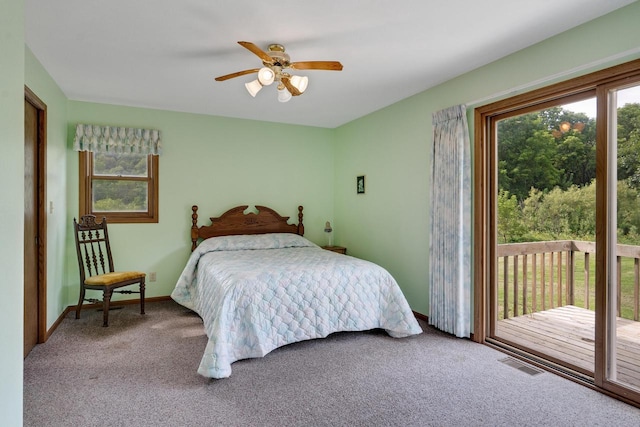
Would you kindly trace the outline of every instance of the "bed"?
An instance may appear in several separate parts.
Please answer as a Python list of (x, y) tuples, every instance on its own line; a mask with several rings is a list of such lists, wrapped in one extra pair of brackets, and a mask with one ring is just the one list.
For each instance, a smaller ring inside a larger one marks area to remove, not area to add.
[(210, 378), (225, 378), (231, 375), (231, 364), (237, 360), (262, 357), (278, 347), (305, 340), (323, 338), (335, 332), (383, 329), (392, 337), (400, 338), (421, 333), (421, 329), (397, 283), (387, 271), (374, 263), (325, 250), (303, 237), (304, 231), (302, 206), (298, 207), (298, 224), (288, 224), (289, 217), (284, 217), (269, 207), (255, 206), (257, 212), (249, 211), (248, 205), (234, 207), (218, 217), (212, 217), (210, 225), (198, 227), (198, 207), (193, 205), (191, 231), (192, 253), (171, 295), (175, 301), (196, 312), (203, 320), (208, 341), (197, 373)]

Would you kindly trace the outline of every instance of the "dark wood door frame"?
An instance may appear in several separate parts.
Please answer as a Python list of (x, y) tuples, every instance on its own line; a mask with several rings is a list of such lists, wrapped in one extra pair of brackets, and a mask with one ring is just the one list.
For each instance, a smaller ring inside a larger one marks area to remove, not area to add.
[(38, 112), (37, 119), (38, 123), (37, 150), (37, 163), (36, 167), (37, 173), (37, 213), (38, 211), (37, 227), (38, 241), (37, 245), (38, 257), (38, 269), (37, 273), (38, 291), (38, 343), (44, 343), (47, 338), (47, 314), (46, 310), (47, 304), (47, 223), (46, 194), (46, 145), (47, 139), (46, 135), (47, 127), (47, 109), (46, 104), (25, 85), (25, 100), (35, 107)]

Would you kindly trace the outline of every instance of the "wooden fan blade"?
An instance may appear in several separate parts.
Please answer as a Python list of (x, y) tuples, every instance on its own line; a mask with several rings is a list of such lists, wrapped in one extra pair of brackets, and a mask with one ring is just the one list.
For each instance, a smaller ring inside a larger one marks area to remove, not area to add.
[(258, 69), (247, 69), (249, 70), (245, 70), (225, 75), (221, 76), (215, 78), (216, 81), (224, 81), (233, 78), (249, 74), (258, 72), (260, 70)]
[(301, 95), (301, 92), (290, 83), (290, 81), (289, 77), (283, 76), (281, 79), (281, 81), (287, 89), (291, 94), (293, 96), (297, 96)]
[(320, 70), (341, 71), (343, 68), (342, 64), (338, 61), (304, 61), (300, 62), (295, 62), (290, 64), (290, 68), (298, 70)]
[(250, 42), (242, 41), (238, 41), (238, 45), (239, 44), (247, 49), (262, 59), (262, 61), (271, 64), (273, 63), (273, 59), (269, 55), (254, 44)]

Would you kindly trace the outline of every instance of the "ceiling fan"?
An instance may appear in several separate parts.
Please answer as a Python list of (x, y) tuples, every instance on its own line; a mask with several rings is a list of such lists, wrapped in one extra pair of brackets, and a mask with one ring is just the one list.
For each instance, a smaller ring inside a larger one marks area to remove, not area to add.
[(308, 76), (291, 75), (287, 70), (318, 70), (341, 71), (343, 67), (339, 61), (312, 61), (290, 62), (290, 58), (282, 44), (270, 44), (266, 52), (251, 42), (237, 41), (240, 45), (252, 52), (262, 60), (263, 67), (245, 70), (221, 76), (215, 78), (216, 81), (222, 81), (249, 74), (258, 73), (257, 79), (245, 84), (248, 91), (254, 98), (262, 87), (277, 82), (278, 100), (283, 103), (290, 100), (292, 96), (299, 96), (305, 91), (308, 85)]

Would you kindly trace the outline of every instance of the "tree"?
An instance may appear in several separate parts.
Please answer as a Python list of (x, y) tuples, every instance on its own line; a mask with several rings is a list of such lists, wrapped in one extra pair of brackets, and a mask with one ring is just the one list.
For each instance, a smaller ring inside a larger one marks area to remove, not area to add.
[(572, 186), (566, 191), (557, 187), (548, 192), (544, 193), (539, 190), (533, 189), (523, 203), (522, 215), (523, 221), (522, 226), (539, 236), (540, 240), (568, 238), (566, 239), (581, 238), (592, 241), (595, 236), (595, 181), (584, 187)]
[(618, 109), (618, 124), (617, 128), (618, 156), (618, 166), (617, 171), (619, 180), (627, 180), (630, 186), (637, 189), (640, 188), (640, 104), (628, 104)]
[(518, 201), (515, 195), (510, 195), (506, 190), (500, 190), (497, 199), (498, 221), (497, 225), (498, 231), (498, 243), (507, 243), (521, 241), (526, 232), (526, 228), (523, 223), (522, 215)]
[(565, 189), (572, 185), (582, 186), (587, 185), (595, 178), (595, 141), (587, 140), (574, 132), (565, 136), (558, 142), (557, 155), (555, 162), (557, 168), (563, 171), (563, 182), (561, 187)]
[(499, 182), (499, 187), (515, 195), (519, 200), (523, 200), (532, 188), (552, 188), (560, 183), (561, 174), (553, 162), (557, 155), (557, 146), (554, 138), (548, 131), (538, 129), (531, 132), (522, 140), (517, 141), (499, 133), (499, 146), (505, 143), (505, 149), (501, 157), (499, 149), (499, 163), (500, 177), (505, 178), (504, 182)]
[(621, 181), (619, 180), (617, 184), (617, 233), (619, 242), (632, 243), (637, 243), (640, 230), (640, 195), (639, 190), (629, 185), (627, 181)]
[[(526, 141), (535, 131), (544, 129), (538, 114), (532, 113), (506, 119), (498, 122), (497, 126), (498, 142), (498, 167), (499, 179), (498, 183), (500, 188), (518, 196), (520, 201), (523, 199), (522, 195), (514, 191), (514, 185), (517, 185), (518, 173), (514, 173), (514, 169), (522, 170), (522, 166), (519, 164), (520, 153)], [(524, 197), (529, 192), (527, 188)]]
[[(534, 113), (530, 113), (503, 120), (498, 123), (498, 187), (516, 195), (521, 202), (527, 197), (531, 187), (548, 191), (557, 186), (564, 190), (573, 185), (588, 185), (595, 177), (595, 121), (582, 113), (575, 113), (556, 106)], [(560, 124), (569, 123), (569, 129), (564, 129)]]
[[(555, 107), (502, 120), (498, 124), (498, 237), (501, 243), (520, 241), (524, 238), (532, 240), (542, 240), (564, 238), (583, 238), (592, 241), (595, 237), (595, 163), (596, 159), (595, 120), (581, 113), (576, 113)], [(618, 163), (617, 217), (619, 242), (633, 243), (639, 241), (640, 225), (640, 104), (628, 104), (618, 109), (617, 145)]]

